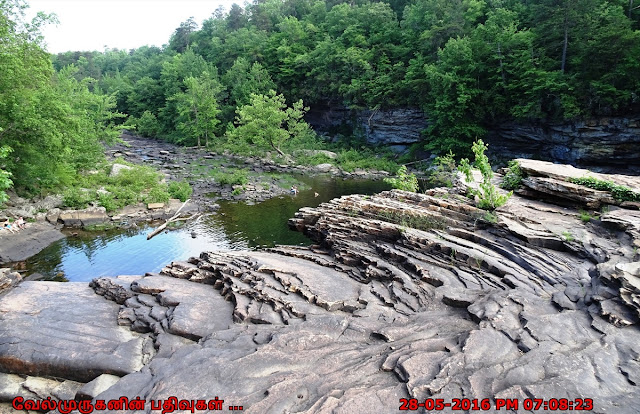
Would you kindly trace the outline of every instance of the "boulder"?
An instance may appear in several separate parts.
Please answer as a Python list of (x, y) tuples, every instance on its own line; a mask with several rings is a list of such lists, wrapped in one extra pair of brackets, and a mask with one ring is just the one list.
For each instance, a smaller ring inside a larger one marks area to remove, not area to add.
[(112, 166), (110, 173), (110, 176), (113, 177), (117, 176), (120, 172), (124, 170), (128, 170), (132, 169), (132, 167), (127, 165), (115, 163)]
[(317, 171), (322, 173), (326, 173), (330, 172), (336, 168), (331, 164), (327, 163), (324, 163), (322, 164), (317, 165), (313, 168)]
[(81, 210), (73, 210), (61, 212), (57, 220), (61, 222), (67, 227), (82, 227), (106, 222), (110, 220), (109, 216), (106, 213), (106, 209), (103, 207), (91, 207)]

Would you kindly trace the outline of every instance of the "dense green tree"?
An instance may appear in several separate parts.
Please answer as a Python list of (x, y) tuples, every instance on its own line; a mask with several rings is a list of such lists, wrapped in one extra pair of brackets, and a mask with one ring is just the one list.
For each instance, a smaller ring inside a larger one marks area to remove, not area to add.
[(507, 120), (558, 120), (601, 115), (620, 115), (640, 109), (640, 10), (636, 1), (624, 0), (349, 0), (256, 0), (242, 7), (235, 5), (226, 13), (219, 8), (198, 29), (192, 19), (176, 29), (165, 49), (144, 47), (133, 51), (71, 52), (59, 55), (53, 60), (57, 71), (72, 63), (77, 67), (76, 79), (99, 77), (99, 84), (88, 84), (116, 97), (117, 109), (138, 119), (147, 112), (158, 119), (163, 137), (176, 139), (181, 116), (174, 95), (187, 93), (186, 79), (218, 69), (225, 89), (218, 97), (221, 126), (232, 121), (237, 109), (249, 104), (251, 93), (265, 95), (269, 89), (281, 91), (288, 103), (303, 99), (308, 105), (342, 104), (352, 109), (408, 106), (424, 108), (430, 120), (424, 141), (428, 149), (435, 151), (466, 148), (492, 125)]
[(206, 147), (209, 145), (209, 138), (213, 135), (216, 128), (220, 121), (217, 117), (219, 113), (218, 98), (223, 88), (216, 75), (205, 71), (198, 78), (190, 77), (184, 80), (186, 91), (175, 95), (172, 99), (176, 100), (178, 111), (180, 116), (178, 124), (178, 128), (184, 136), (176, 142), (192, 142), (195, 138), (197, 146), (201, 146), (201, 139), (204, 138)]
[(246, 141), (251, 144), (266, 150), (272, 149), (284, 156), (282, 148), (286, 142), (301, 135), (305, 135), (310, 133), (308, 125), (304, 122), (303, 117), (308, 108), (305, 108), (302, 101), (295, 102), (292, 107), (287, 107), (284, 96), (272, 90), (265, 94), (252, 94), (250, 104), (237, 109), (237, 127), (232, 127), (227, 133), (228, 139)]
[(191, 35), (197, 30), (198, 26), (193, 17), (191, 17), (186, 21), (181, 23), (179, 27), (175, 29), (175, 30), (169, 41), (169, 48), (179, 53), (185, 52), (189, 46), (191, 42)]
[[(3, 161), (9, 154), (11, 150), (8, 146), (3, 146), (5, 147), (0, 147), (0, 205), (8, 200), (8, 197), (5, 191), (13, 185), (13, 181), (11, 179), (12, 174), (5, 169), (5, 165), (3, 165)], [(0, 132), (2, 132), (1, 128)]]
[(39, 27), (49, 19), (41, 14), (29, 24), (22, 21), (22, 12), (26, 6), (22, 1), (0, 1), (0, 100), (0, 146), (5, 157), (2, 176), (6, 179), (4, 172), (10, 172), (15, 186), (20, 190), (31, 192), (45, 191), (68, 183), (78, 171), (93, 167), (102, 154), (101, 141), (112, 141), (117, 135), (115, 124), (117, 116), (113, 111), (115, 100), (112, 96), (103, 95), (90, 77), (77, 81), (77, 68), (70, 66), (55, 74), (49, 54), (42, 48)]

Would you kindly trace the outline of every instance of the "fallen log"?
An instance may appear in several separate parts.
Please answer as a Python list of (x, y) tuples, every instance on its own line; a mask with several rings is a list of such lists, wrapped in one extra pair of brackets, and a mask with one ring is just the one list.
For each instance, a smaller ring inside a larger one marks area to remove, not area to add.
[[(147, 235), (147, 240), (149, 240), (161, 232), (166, 228), (169, 223), (180, 220), (179, 216), (178, 218), (180, 212), (184, 207), (190, 200), (191, 199), (187, 199), (183, 204), (176, 212), (176, 213), (163, 224)], [(191, 218), (195, 217), (195, 215), (191, 217)]]

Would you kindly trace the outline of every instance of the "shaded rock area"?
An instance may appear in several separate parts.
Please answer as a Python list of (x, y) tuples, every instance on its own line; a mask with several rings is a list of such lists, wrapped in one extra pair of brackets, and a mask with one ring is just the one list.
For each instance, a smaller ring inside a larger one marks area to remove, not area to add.
[[(75, 283), (49, 293), (52, 284), (24, 284), (0, 300), (0, 338), (10, 338), (0, 349), (2, 366), (3, 395), (28, 391), (25, 382), (46, 379), (55, 360), (60, 370), (47, 392), (52, 396), (65, 380), (94, 385), (77, 385), (77, 398), (117, 399), (122, 396), (149, 400), (223, 398), (224, 406), (241, 404), (247, 413), (398, 413), (401, 398), (485, 399), (510, 398), (544, 398), (593, 399), (594, 413), (637, 413), (640, 394), (640, 264), (636, 246), (639, 239), (640, 215), (622, 208), (602, 214), (601, 220), (581, 221), (576, 209), (516, 196), (492, 215), (474, 207), (468, 198), (441, 188), (418, 194), (395, 190), (372, 196), (349, 195), (312, 208), (302, 208), (288, 224), (310, 236), (317, 244), (307, 247), (282, 246), (262, 251), (236, 252), (204, 252), (197, 258), (170, 264), (158, 274), (93, 281), (94, 296)], [(55, 345), (61, 333), (52, 331), (54, 345), (45, 348), (27, 333), (48, 319), (53, 327), (62, 320), (76, 320), (79, 307), (73, 299), (109, 309), (89, 311), (86, 323), (115, 330), (101, 349), (130, 347), (130, 359), (122, 361), (117, 351), (88, 375), (80, 376), (71, 368), (83, 363), (95, 367), (95, 356), (77, 350), (72, 365), (60, 355), (69, 351)], [(68, 301), (70, 309), (55, 308), (50, 312), (66, 316), (56, 322), (47, 309)], [(42, 346), (42, 354), (27, 351)], [(108, 377), (96, 380), (103, 373), (122, 378)]]
[(635, 173), (640, 171), (637, 161), (637, 149), (640, 142), (640, 116), (620, 118), (601, 118), (561, 124), (532, 124), (508, 123), (490, 127), (487, 139), (490, 152), (502, 158), (534, 158), (605, 170), (620, 170)]
[(344, 106), (328, 103), (315, 105), (305, 116), (305, 120), (319, 133), (330, 133), (345, 126), (351, 129), (361, 130), (367, 142), (371, 144), (390, 146), (401, 150), (410, 145), (421, 141), (421, 135), (428, 125), (426, 117), (423, 111), (417, 108), (397, 108), (382, 110), (350, 110)]

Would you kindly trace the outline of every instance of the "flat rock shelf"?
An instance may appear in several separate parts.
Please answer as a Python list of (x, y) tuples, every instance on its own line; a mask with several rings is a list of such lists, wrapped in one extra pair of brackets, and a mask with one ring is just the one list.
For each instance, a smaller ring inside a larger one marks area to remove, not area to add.
[[(0, 301), (0, 395), (8, 411), (14, 395), (32, 398), (141, 399), (146, 402), (143, 412), (152, 413), (151, 401), (224, 399), (224, 408), (241, 405), (246, 413), (397, 413), (404, 399), (441, 398), (447, 404), (458, 398), (489, 399), (493, 412), (497, 401), (509, 398), (520, 402), (518, 412), (527, 412), (522, 403), (529, 398), (578, 400), (593, 399), (593, 413), (637, 413), (640, 394), (640, 269), (637, 251), (640, 240), (640, 215), (637, 210), (614, 207), (585, 224), (576, 209), (515, 195), (491, 217), (456, 192), (435, 188), (422, 195), (395, 190), (371, 196), (349, 195), (297, 212), (288, 225), (305, 233), (316, 243), (308, 247), (281, 246), (258, 251), (204, 252), (198, 257), (168, 265), (158, 274), (95, 279), (88, 288), (85, 284), (24, 283), (9, 291)], [(553, 200), (564, 198), (554, 185)], [(446, 406), (441, 412), (462, 412)]]

